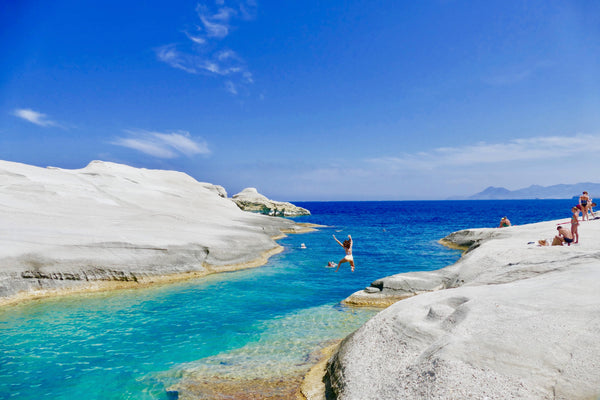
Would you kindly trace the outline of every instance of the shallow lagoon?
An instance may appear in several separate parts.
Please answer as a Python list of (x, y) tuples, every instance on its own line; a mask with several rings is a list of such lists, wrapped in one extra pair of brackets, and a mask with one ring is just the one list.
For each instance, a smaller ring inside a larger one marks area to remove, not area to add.
[[(436, 269), (455, 262), (461, 253), (443, 247), (436, 242), (450, 232), (469, 227), (495, 227), (505, 214), (516, 224), (569, 217), (570, 200), (526, 201), (354, 202), (330, 203), (296, 203), (314, 214), (296, 220), (329, 225), (318, 232), (289, 236), (280, 241), (286, 251), (271, 258), (268, 264), (259, 268), (212, 276), (197, 280), (140, 290), (129, 290), (42, 300), (0, 310), (0, 398), (41, 399), (167, 399), (166, 389), (192, 369), (200, 374), (245, 378), (270, 375), (283, 377), (304, 372), (312, 361), (310, 354), (317, 348), (349, 334), (377, 311), (366, 309), (351, 309), (341, 306), (338, 302), (378, 278), (405, 271)], [(341, 240), (351, 233), (355, 241), (356, 273), (351, 273), (346, 263), (337, 274), (325, 266), (328, 261), (341, 259), (344, 251), (330, 238), (333, 233)]]

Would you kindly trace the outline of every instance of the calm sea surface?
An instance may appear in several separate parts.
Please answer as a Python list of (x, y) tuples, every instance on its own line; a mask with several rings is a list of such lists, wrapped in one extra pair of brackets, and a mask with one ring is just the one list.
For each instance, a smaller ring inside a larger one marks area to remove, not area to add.
[[(515, 201), (335, 202), (299, 202), (295, 204), (309, 209), (313, 215), (297, 218), (297, 222), (311, 222), (328, 226), (314, 233), (291, 235), (279, 241), (286, 251), (271, 258), (268, 264), (260, 268), (223, 274), (188, 282), (146, 289), (84, 295), (36, 301), (0, 309), (0, 399), (167, 399), (166, 388), (175, 383), (190, 369), (211, 375), (247, 378), (293, 374), (303, 369), (310, 352), (327, 342), (346, 336), (375, 314), (374, 310), (345, 308), (338, 302), (378, 278), (407, 271), (439, 269), (458, 260), (460, 252), (445, 248), (436, 242), (451, 232), (466, 228), (497, 226), (501, 217), (507, 215), (514, 225), (570, 217), (571, 200), (522, 200)], [(356, 271), (352, 274), (347, 263), (337, 273), (325, 266), (328, 261), (338, 261), (345, 253), (332, 238), (333, 233), (342, 241), (349, 234), (353, 236)]]

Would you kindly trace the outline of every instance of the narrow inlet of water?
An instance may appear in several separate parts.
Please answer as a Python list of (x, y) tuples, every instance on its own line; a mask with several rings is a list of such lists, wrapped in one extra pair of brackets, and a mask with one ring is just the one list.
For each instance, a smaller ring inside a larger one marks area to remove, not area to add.
[[(460, 252), (444, 248), (436, 241), (453, 231), (471, 227), (495, 227), (502, 216), (507, 215), (513, 223), (520, 224), (569, 216), (569, 200), (557, 201), (300, 203), (314, 214), (297, 220), (328, 225), (316, 232), (289, 236), (280, 241), (286, 251), (272, 257), (264, 267), (206, 277), (201, 279), (152, 288), (73, 296), (34, 301), (0, 310), (0, 399), (168, 399), (167, 389), (173, 386), (218, 379), (245, 381), (259, 378), (279, 382), (305, 372), (314, 360), (314, 350), (350, 334), (374, 314), (375, 310), (345, 308), (338, 302), (378, 278), (407, 271), (437, 269), (453, 263), (460, 257)], [(353, 236), (356, 270), (353, 274), (346, 263), (337, 273), (325, 267), (328, 261), (338, 261), (344, 254), (331, 235), (343, 239), (349, 234)]]

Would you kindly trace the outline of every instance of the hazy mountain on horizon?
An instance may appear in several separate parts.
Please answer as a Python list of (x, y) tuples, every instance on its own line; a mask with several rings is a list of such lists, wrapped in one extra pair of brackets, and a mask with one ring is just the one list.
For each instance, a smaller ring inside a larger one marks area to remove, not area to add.
[(448, 199), (451, 200), (498, 200), (521, 199), (567, 199), (579, 196), (583, 191), (587, 191), (592, 199), (596, 198), (600, 198), (600, 183), (586, 183), (566, 184), (560, 184), (549, 186), (532, 185), (528, 187), (512, 191), (502, 187), (497, 187), (491, 186), (476, 194), (469, 196), (456, 196)]

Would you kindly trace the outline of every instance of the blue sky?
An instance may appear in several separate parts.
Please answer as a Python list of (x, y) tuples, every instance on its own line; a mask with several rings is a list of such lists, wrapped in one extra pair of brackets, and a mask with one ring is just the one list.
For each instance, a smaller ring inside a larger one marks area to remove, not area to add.
[(319, 1), (113, 1), (96, 2), (68, 0), (40, 1), (9, 1), (0, 4), (0, 159), (42, 166), (80, 168), (97, 159), (140, 167), (181, 170), (201, 181), (223, 185), (231, 196), (249, 186), (276, 200), (376, 200), (439, 199), (478, 192), (490, 185), (516, 189), (535, 184), (597, 182), (600, 147), (600, 1), (379, 1), (375, 0)]

